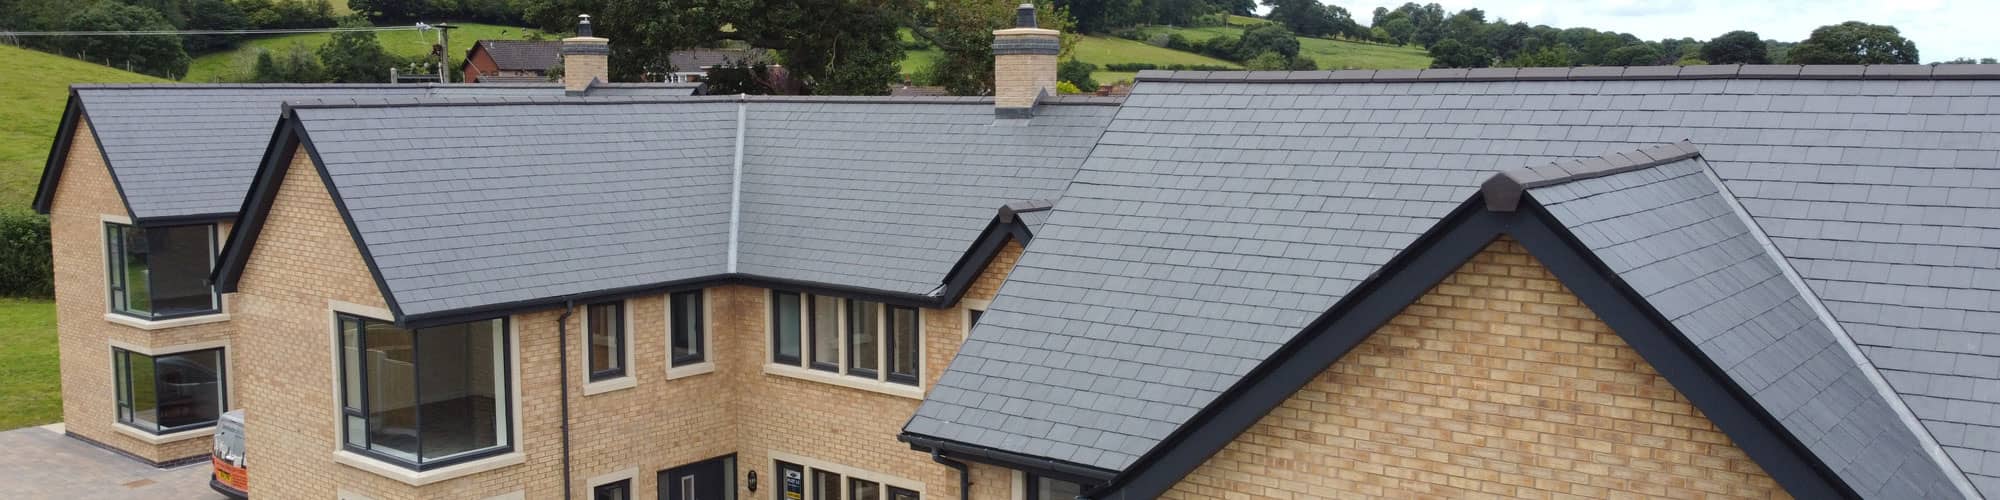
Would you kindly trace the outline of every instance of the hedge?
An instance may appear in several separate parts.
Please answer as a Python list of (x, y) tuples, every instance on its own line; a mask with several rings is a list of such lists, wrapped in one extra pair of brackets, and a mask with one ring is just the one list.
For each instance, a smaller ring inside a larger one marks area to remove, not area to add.
[(0, 212), (0, 296), (37, 297), (53, 297), (52, 264), (49, 221), (46, 217), (38, 214), (9, 210)]
[(1161, 65), (1150, 63), (1113, 63), (1101, 65), (1105, 71), (1120, 72), (1135, 72), (1145, 70), (1153, 70), (1157, 69), (1172, 70), (1213, 71), (1232, 71), (1238, 69), (1227, 66), (1215, 65), (1193, 65), (1181, 64)]

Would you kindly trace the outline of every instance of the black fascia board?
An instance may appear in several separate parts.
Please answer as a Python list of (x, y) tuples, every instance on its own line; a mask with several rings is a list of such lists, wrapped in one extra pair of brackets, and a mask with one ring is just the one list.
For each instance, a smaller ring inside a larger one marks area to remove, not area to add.
[(77, 125), (82, 115), (82, 102), (73, 87), (69, 93), (56, 133), (46, 159), (44, 170), (41, 174), (36, 193), (31, 205), (34, 211), (45, 215), (49, 214), (53, 199)]
[(1598, 260), (1530, 196), (1517, 212), (1495, 212), (1484, 208), (1483, 196), (1476, 194), (1277, 351), (1105, 486), (1086, 491), (1084, 498), (1121, 500), (1155, 498), (1176, 484), (1408, 306), (1500, 236), (1511, 235), (1535, 257), (1793, 496), (1800, 498), (1859, 498), (1858, 494), (1756, 402), (1640, 296)]
[(990, 447), (977, 445), (908, 432), (897, 435), (898, 440), (909, 444), (912, 450), (929, 452), (935, 450), (947, 457), (1002, 467), (1081, 484), (1087, 487), (1104, 483), (1114, 477), (1117, 472), (1091, 466), (1031, 456)]
[(947, 272), (938, 307), (948, 307), (955, 304), (984, 271), (995, 257), (1003, 250), (1010, 239), (1026, 246), (1032, 239), (1032, 232), (1022, 221), (1003, 208), (987, 226), (955, 264)]

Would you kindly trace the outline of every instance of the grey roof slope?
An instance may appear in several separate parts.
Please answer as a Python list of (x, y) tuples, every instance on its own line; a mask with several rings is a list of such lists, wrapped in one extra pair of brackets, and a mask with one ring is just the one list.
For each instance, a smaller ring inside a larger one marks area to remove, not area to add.
[[(999, 207), (1013, 200), (1047, 198), (1059, 194), (1116, 108), (1102, 105), (1047, 105), (1028, 123), (996, 125), (990, 98), (875, 99), (774, 97), (695, 97), (675, 99), (582, 98), (523, 101), (511, 99), (399, 100), (294, 106), (297, 119), (330, 176), (401, 315), (449, 316), (540, 300), (734, 275), (932, 298)], [(735, 270), (729, 269), (731, 189), (739, 123), (744, 136)]]
[[(134, 217), (141, 219), (206, 216), (222, 217), (234, 214), (240, 207), (285, 101), (343, 99), (497, 97), (551, 97), (564, 95), (559, 84), (519, 85), (161, 85), (76, 85), (71, 88), (87, 114)], [(651, 86), (651, 95), (688, 95), (694, 87), (686, 85)]]
[(725, 273), (737, 105), (725, 102), (682, 103), (544, 104), (525, 114), (520, 106), (492, 105), (462, 106), (296, 107), (297, 113), (394, 300), (406, 316), (702, 277)]
[(475, 46), (486, 51), (499, 70), (515, 71), (547, 71), (560, 63), (561, 41), (499, 40), (479, 40)]
[(1044, 105), (1027, 124), (996, 124), (990, 98), (874, 98), (826, 100), (768, 99), (749, 103), (745, 133), (742, 214), (738, 272), (766, 277), (843, 285), (907, 294), (930, 295), (937, 291), (944, 275), (991, 220), (997, 207), (1015, 201), (1058, 197), (1117, 108), (1109, 106)]
[(1832, 328), (1812, 306), (1813, 296), (1784, 274), (1782, 257), (1769, 249), (1699, 157), (1682, 157), (1657, 166), (1598, 170), (1581, 179), (1569, 174), (1527, 191), (1579, 240), (1647, 301), (1809, 449), (1858, 492), (1873, 498), (1949, 498), (1961, 495), (1953, 483), (1951, 466), (1931, 453), (1913, 420), (1905, 421), (1891, 404), (1895, 395), (1869, 378), (1872, 368), (1842, 345), (1846, 335)]
[(2000, 490), (2000, 386), (2000, 206), (2000, 80), (1988, 75), (1862, 80), (1876, 68), (1855, 68), (1847, 80), (1801, 79), (1806, 70), (1744, 66), (1710, 78), (1682, 69), (1665, 81), (1570, 73), (1525, 81), (1525, 68), (1492, 81), (1425, 71), (1280, 73), (1254, 83), (1248, 74), (1143, 76), (986, 315), (906, 429), (910, 432), (1115, 471), (1130, 464), (1471, 194), (1495, 170), (1685, 139), (1702, 144), (1703, 157), (1930, 431), (1984, 492)]

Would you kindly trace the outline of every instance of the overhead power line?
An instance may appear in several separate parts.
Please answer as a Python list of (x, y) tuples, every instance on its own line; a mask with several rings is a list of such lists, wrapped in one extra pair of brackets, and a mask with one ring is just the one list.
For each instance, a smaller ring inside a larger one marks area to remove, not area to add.
[(280, 29), (212, 30), (141, 30), (119, 31), (0, 31), (0, 37), (59, 36), (154, 36), (177, 35), (252, 35), (352, 32), (420, 31), (443, 27), (420, 24), (413, 26), (375, 27), (355, 28), (314, 28)]

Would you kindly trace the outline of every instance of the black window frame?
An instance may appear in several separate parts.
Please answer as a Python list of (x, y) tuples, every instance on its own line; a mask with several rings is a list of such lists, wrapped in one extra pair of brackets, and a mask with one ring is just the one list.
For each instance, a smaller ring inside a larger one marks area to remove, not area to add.
[[(770, 347), (771, 362), (791, 366), (799, 366), (805, 354), (804, 342), (806, 325), (809, 321), (805, 314), (808, 308), (805, 302), (807, 295), (802, 293), (782, 290), (771, 290), (769, 313)], [(780, 320), (781, 314), (780, 305), (782, 296), (796, 297), (794, 301), (799, 307), (799, 334), (795, 340), (795, 355), (787, 356), (783, 354), (782, 345), (783, 328)]]
[[(811, 484), (812, 500), (840, 500), (846, 496), (846, 475), (839, 473), (817, 468), (808, 468), (807, 477)], [(830, 476), (835, 487), (831, 498), (827, 494), (827, 490), (822, 487), (821, 476)]]
[[(354, 377), (361, 385), (361, 403), (351, 407), (346, 400), (348, 375), (345, 357), (346, 341), (343, 334), (349, 321), (356, 322), (356, 353), (365, 353), (368, 345), (366, 332), (368, 323), (392, 323), (384, 320), (345, 313), (335, 313), (335, 327), (338, 391), (335, 402), (341, 414), (341, 422), (336, 427), (336, 439), (343, 450), (419, 472), (477, 460), (512, 452), (520, 439), (513, 424), (519, 416), (513, 409), (514, 371), (512, 346), (514, 341), (511, 328), (511, 318), (503, 317), (472, 321), (464, 323), (499, 321), (500, 343), (497, 347), (502, 356), (501, 362), (506, 375), (501, 378), (501, 393), (506, 399), (495, 402), (499, 407), (507, 409), (505, 417), (501, 424), (506, 433), (505, 444), (434, 461), (422, 461), (421, 451), (416, 462), (367, 448), (365, 437), (361, 446), (356, 446), (347, 434), (349, 418), (361, 418), (364, 422), (368, 417), (369, 371), (364, 367)], [(419, 336), (424, 329), (410, 330), (413, 359), (421, 360)], [(422, 379), (417, 377), (414, 392), (421, 398)], [(416, 449), (422, 450), (422, 434), (418, 433)], [(422, 412), (419, 407), (416, 427), (421, 428)]]
[[(841, 370), (842, 331), (846, 320), (838, 315), (846, 306), (847, 300), (843, 298), (819, 295), (810, 295), (805, 300), (808, 316), (803, 322), (810, 326), (802, 353), (808, 360), (807, 368), (838, 374)], [(831, 332), (821, 332), (818, 326), (817, 315), (819, 311), (818, 298), (831, 298), (836, 316)], [(832, 336), (835, 350), (831, 360), (821, 360), (817, 354), (817, 347), (822, 334)]]
[[(669, 343), (669, 362), (671, 367), (677, 367), (700, 364), (707, 361), (706, 354), (707, 320), (704, 290), (695, 290), (669, 293), (667, 307), (670, 313), (671, 323), (668, 327)], [(685, 332), (680, 331), (683, 326), (692, 325), (693, 330), (690, 340), (692, 354), (674, 354), (675, 342), (680, 340)], [(694, 306), (692, 310), (693, 322), (681, 317), (680, 300), (685, 297), (691, 298)]]
[[(848, 500), (882, 500), (886, 493), (883, 483), (851, 476), (846, 477), (846, 493), (845, 498)], [(864, 483), (874, 488), (874, 494), (864, 498), (858, 490)]]
[(921, 500), (921, 493), (914, 490), (884, 484), (884, 500), (901, 500), (905, 499), (912, 500)]
[(1024, 472), (1024, 500), (1074, 500), (1070, 498), (1063, 498), (1059, 499), (1051, 498), (1042, 498), (1039, 486), (1041, 480), (1046, 480), (1073, 484), (1078, 486), (1079, 491), (1083, 491), (1083, 485), (1075, 482), (1041, 475), (1030, 472)]
[[(221, 312), (222, 298), (213, 283), (204, 279), (204, 285), (208, 288), (210, 300), (208, 309), (167, 314), (132, 311), (129, 304), (131, 287), (124, 270), (126, 263), (125, 231), (136, 229), (141, 230), (204, 227), (207, 233), (209, 272), (213, 272), (219, 260), (219, 226), (214, 223), (185, 224), (146, 226), (110, 221), (103, 221), (104, 251), (107, 276), (106, 304), (109, 311), (125, 316), (151, 321), (157, 321), (217, 314)], [(152, 274), (149, 269), (146, 286), (149, 295), (158, 288), (152, 283)]]
[[(883, 365), (882, 344), (884, 305), (879, 302), (850, 299), (846, 301), (847, 320), (842, 345), (846, 352), (845, 358), (846, 364), (844, 373), (849, 376), (877, 380), (881, 380), (880, 371)], [(859, 367), (855, 357), (863, 350), (856, 348), (857, 332), (861, 326), (856, 323), (863, 316), (856, 313), (863, 307), (875, 308), (875, 313), (870, 316), (875, 319), (874, 324), (868, 326), (873, 336), (874, 358), (873, 368)]]
[(776, 487), (772, 488), (774, 495), (774, 500), (790, 500), (785, 495), (787, 487), (785, 474), (787, 470), (799, 472), (800, 480), (799, 489), (801, 500), (807, 496), (805, 492), (810, 489), (812, 478), (805, 466), (781, 460), (773, 460), (775, 476), (772, 480), (776, 483)]
[[(922, 334), (923, 330), (921, 309), (915, 307), (884, 304), (881, 322), (883, 328), (878, 334), (882, 343), (884, 356), (881, 360), (885, 374), (883, 378), (888, 382), (916, 386), (921, 378), (924, 353)], [(900, 346), (896, 341), (897, 327), (897, 314), (904, 311), (910, 315), (912, 332), (910, 336), (913, 346)], [(912, 348), (909, 373), (897, 372), (897, 361), (900, 347)]]
[[(227, 351), (221, 347), (172, 352), (163, 354), (149, 355), (113, 346), (115, 419), (119, 424), (155, 435), (164, 435), (215, 427), (219, 421), (221, 414), (228, 411), (229, 404)], [(209, 352), (214, 350), (218, 364), (216, 377), (218, 392), (216, 418), (200, 423), (171, 427), (160, 426), (157, 416), (158, 395), (163, 393), (157, 367), (159, 358), (164, 357)], [(153, 388), (156, 416), (150, 429), (131, 416), (136, 413), (134, 407), (136, 396), (131, 391), (136, 387), (131, 383), (130, 361), (133, 356), (144, 358), (153, 365)]]
[[(616, 300), (587, 304), (584, 324), (585, 336), (585, 358), (584, 363), (589, 383), (620, 378), (629, 374), (627, 346), (626, 318), (627, 312), (624, 301)], [(610, 344), (612, 351), (607, 358), (614, 366), (599, 370), (590, 365), (591, 361), (588, 350), (591, 344), (592, 338), (598, 334), (591, 326), (594, 313), (600, 306), (612, 306), (617, 313), (609, 324), (615, 331)]]
[(592, 487), (592, 500), (603, 500), (609, 492), (614, 491), (622, 492), (624, 500), (632, 500), (633, 498), (630, 478), (626, 478)]

